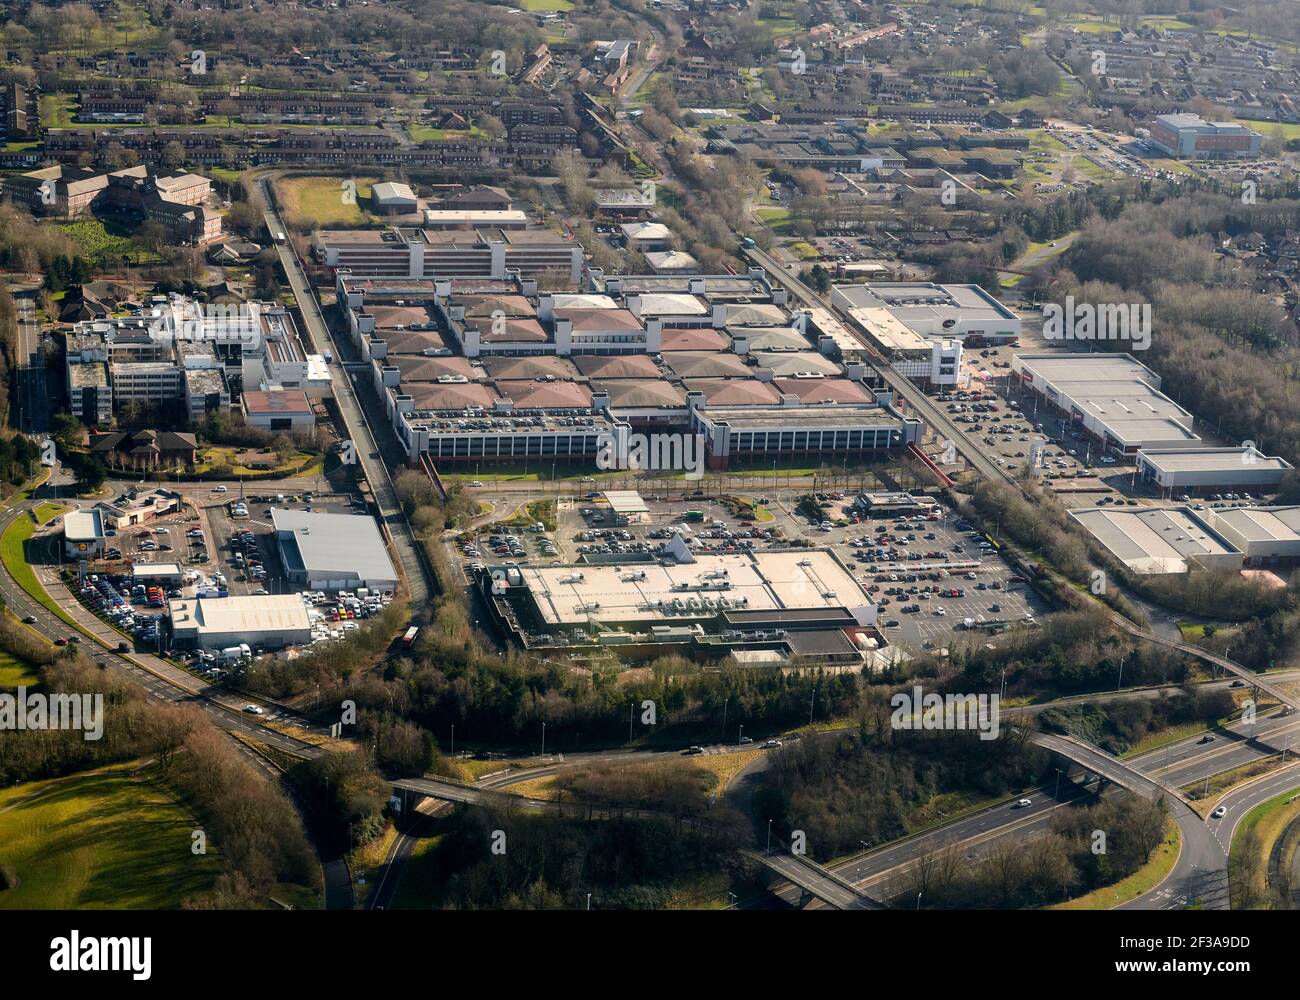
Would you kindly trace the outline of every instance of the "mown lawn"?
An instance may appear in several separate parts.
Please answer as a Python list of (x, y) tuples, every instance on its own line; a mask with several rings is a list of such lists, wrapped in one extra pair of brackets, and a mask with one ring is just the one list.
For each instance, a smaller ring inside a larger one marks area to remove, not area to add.
[(35, 669), (29, 664), (6, 652), (0, 651), (0, 690), (11, 689), (21, 686), (35, 684), (38, 679)]
[(28, 783), (0, 791), (0, 860), (14, 869), (20, 882), (16, 889), (0, 892), (0, 909), (176, 909), (186, 898), (209, 890), (221, 868), (214, 845), (209, 842), (206, 856), (191, 853), (191, 832), (199, 827), (196, 819), (176, 804), (148, 772), (136, 774), (137, 765), (128, 764), (67, 778)]
[[(309, 219), (320, 227), (360, 225), (367, 221), (365, 209), (371, 194), (371, 187), (377, 178), (373, 176), (362, 176), (351, 178), (334, 176), (286, 178), (275, 182), (276, 190), (283, 206), (286, 220), (292, 225)], [(348, 199), (349, 189), (344, 189), (344, 182), (355, 182), (355, 198)]]
[(1258, 870), (1261, 874), (1255, 888), (1262, 893), (1266, 893), (1266, 878), (1270, 857), (1274, 844), (1286, 831), (1293, 819), (1300, 814), (1300, 796), (1295, 789), (1290, 789), (1256, 806), (1243, 818), (1229, 847), (1234, 856), (1241, 858), (1246, 850), (1245, 834), (1253, 829), (1260, 835), (1256, 846), (1259, 853)]
[(69, 509), (67, 506), (50, 502), (41, 502), (36, 505), (34, 509), (34, 513), (38, 522), (43, 525), (47, 523), (52, 519)]

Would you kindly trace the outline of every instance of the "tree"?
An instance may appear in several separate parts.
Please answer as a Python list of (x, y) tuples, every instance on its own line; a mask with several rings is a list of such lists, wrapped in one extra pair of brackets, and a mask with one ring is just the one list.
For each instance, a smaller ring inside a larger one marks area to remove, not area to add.
[(98, 459), (86, 457), (77, 463), (75, 472), (81, 492), (86, 493), (92, 492), (102, 486), (108, 476), (105, 467)]

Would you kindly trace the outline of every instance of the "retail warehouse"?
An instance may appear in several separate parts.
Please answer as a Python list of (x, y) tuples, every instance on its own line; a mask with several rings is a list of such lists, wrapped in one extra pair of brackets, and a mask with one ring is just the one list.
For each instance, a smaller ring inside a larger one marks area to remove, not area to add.
[(1209, 510), (1205, 512), (1207, 519), (1221, 535), (1243, 553), (1246, 562), (1253, 566), (1295, 562), (1300, 559), (1300, 506), (1274, 506), (1270, 507), (1234, 507)]
[(1197, 490), (1219, 488), (1238, 488), (1264, 490), (1277, 487), (1286, 472), (1294, 468), (1281, 457), (1263, 455), (1253, 447), (1230, 448), (1164, 449), (1142, 449), (1137, 456), (1137, 470), (1142, 478), (1165, 490)]
[(271, 514), (272, 526), (287, 578), (293, 585), (316, 590), (334, 591), (364, 587), (372, 590), (393, 592), (398, 584), (397, 575), (375, 520), (365, 515), (335, 514), (279, 509), (272, 509)]
[(1013, 355), (1012, 371), (1025, 388), (1038, 395), (1043, 402), (1068, 417), (1072, 423), (1108, 448), (1126, 455), (1136, 455), (1139, 450), (1160, 451), (1196, 449), (1203, 444), (1193, 429), (1194, 416), (1159, 391), (1160, 377), (1125, 353), (1090, 353), (1032, 352)]
[(311, 629), (305, 603), (299, 594), (239, 597), (175, 599), (168, 603), (175, 645), (183, 648), (224, 649), (244, 643), (251, 648), (278, 649), (288, 646), (306, 645), (311, 639)]
[(884, 309), (910, 331), (927, 339), (958, 340), (968, 347), (1016, 343), (1021, 333), (1021, 319), (978, 285), (944, 285), (922, 282), (883, 282), (874, 283), (835, 285), (832, 289), (832, 304), (848, 315), (862, 309), (869, 316), (877, 309)]
[(1088, 530), (1118, 560), (1135, 574), (1155, 574), (1184, 573), (1198, 569), (1238, 569), (1242, 563), (1243, 553), (1196, 512), (1186, 507), (1162, 509), (1141, 509), (1095, 508), (1070, 512), (1071, 516)]

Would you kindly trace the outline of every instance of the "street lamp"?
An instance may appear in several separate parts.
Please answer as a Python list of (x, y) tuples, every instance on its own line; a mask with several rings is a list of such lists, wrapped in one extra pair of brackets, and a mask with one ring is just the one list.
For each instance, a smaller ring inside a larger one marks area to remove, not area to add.
[(771, 833), (773, 820), (769, 818), (767, 833), (767, 843), (766, 852), (769, 856), (771, 852)]

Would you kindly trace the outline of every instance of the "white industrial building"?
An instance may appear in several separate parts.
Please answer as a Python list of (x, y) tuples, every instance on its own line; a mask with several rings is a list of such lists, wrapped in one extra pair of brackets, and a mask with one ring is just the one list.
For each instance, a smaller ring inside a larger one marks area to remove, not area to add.
[(94, 559), (101, 555), (105, 546), (105, 529), (102, 513), (97, 509), (71, 511), (63, 516), (63, 522), (65, 545), (65, 555), (72, 559)]
[(132, 575), (135, 582), (147, 585), (156, 585), (166, 587), (179, 587), (184, 583), (185, 573), (179, 562), (136, 562), (132, 568)]
[(1021, 330), (1021, 320), (1017, 315), (977, 285), (942, 285), (924, 282), (878, 282), (874, 283), (835, 285), (832, 289), (832, 304), (846, 314), (858, 309), (885, 309), (914, 333), (929, 339), (960, 340), (966, 347), (1010, 343), (1018, 340)]
[(846, 609), (858, 625), (874, 625), (878, 608), (845, 566), (828, 550), (802, 550), (743, 554), (689, 555), (678, 537), (677, 548), (689, 561), (678, 563), (526, 567), (520, 569), (521, 583), (526, 587), (540, 618), (553, 627), (599, 622), (643, 626), (716, 618), (720, 614), (740, 611), (777, 613), (798, 610)]
[(363, 515), (335, 514), (279, 509), (272, 509), (271, 520), (282, 562), (290, 583), (310, 589), (333, 591), (358, 588), (392, 592), (396, 589), (398, 578), (384, 541), (373, 518)]
[(371, 190), (372, 203), (377, 211), (385, 213), (412, 213), (418, 209), (418, 198), (409, 185), (397, 182), (382, 182), (374, 184)]
[(1139, 476), (1166, 490), (1198, 490), (1216, 488), (1270, 489), (1277, 486), (1286, 472), (1294, 467), (1280, 457), (1262, 455), (1253, 447), (1164, 449), (1141, 449), (1136, 457)]
[(300, 594), (213, 598), (173, 599), (168, 603), (175, 645), (219, 650), (246, 643), (251, 648), (275, 649), (310, 643), (311, 628), (306, 606)]

